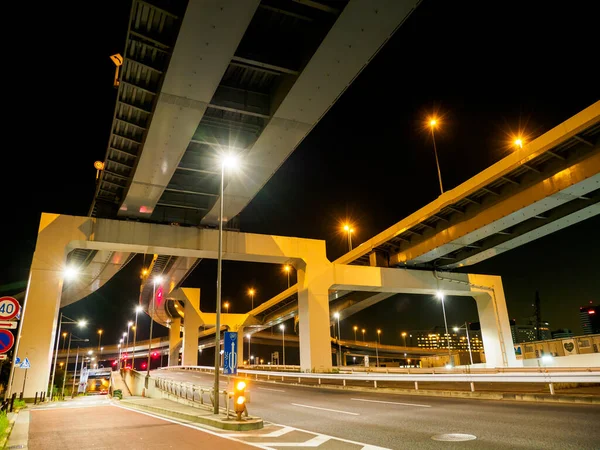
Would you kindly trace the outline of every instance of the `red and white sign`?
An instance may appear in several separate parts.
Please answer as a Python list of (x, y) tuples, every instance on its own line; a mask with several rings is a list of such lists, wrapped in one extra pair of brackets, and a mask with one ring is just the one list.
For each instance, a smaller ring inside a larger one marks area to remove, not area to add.
[(0, 329), (16, 329), (17, 327), (17, 321), (12, 321), (0, 320)]
[(163, 290), (162, 286), (159, 286), (156, 291), (156, 298), (155, 300), (158, 305), (161, 305), (163, 298)]
[(12, 297), (0, 297), (0, 320), (10, 320), (16, 317), (19, 313), (20, 309), (20, 305), (16, 299)]

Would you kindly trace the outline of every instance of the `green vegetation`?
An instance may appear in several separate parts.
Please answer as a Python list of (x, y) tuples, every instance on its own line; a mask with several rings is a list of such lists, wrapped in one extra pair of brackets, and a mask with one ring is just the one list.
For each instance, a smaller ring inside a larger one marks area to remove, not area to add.
[(24, 400), (15, 400), (14, 403), (14, 409), (22, 409), (26, 407), (26, 404)]
[(6, 412), (2, 412), (1, 414), (0, 412), (0, 442), (4, 440), (7, 437), (8, 433), (9, 422), (7, 416)]

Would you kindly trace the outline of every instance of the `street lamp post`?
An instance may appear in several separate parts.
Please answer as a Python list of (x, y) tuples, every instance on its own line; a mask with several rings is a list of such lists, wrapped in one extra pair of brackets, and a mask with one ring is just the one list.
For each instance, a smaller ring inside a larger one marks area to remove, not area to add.
[(251, 336), (249, 333), (245, 336), (248, 338), (248, 361), (250, 362), (251, 344)]
[(355, 338), (355, 342), (357, 341), (356, 332), (357, 334), (358, 326), (354, 326), (353, 329)]
[(446, 317), (444, 301), (444, 297), (443, 293), (439, 292), (436, 295), (438, 299), (442, 300), (441, 301), (443, 313), (445, 328), (447, 343), (449, 358), (449, 364), (452, 365), (452, 360), (450, 346), (450, 338), (448, 330), (447, 321)]
[(250, 288), (248, 292), (251, 298), (251, 310), (255, 309), (253, 305), (255, 292), (256, 292), (254, 288)]
[(100, 328), (97, 332), (99, 337), (98, 338), (98, 351), (100, 350), (101, 344), (101, 339), (103, 332), (102, 328), (101, 330)]
[(128, 356), (128, 337), (126, 332), (123, 332), (122, 336), (123, 338), (123, 344), (125, 347), (123, 354), (124, 352), (124, 361), (122, 364), (121, 368), (124, 369), (127, 367), (127, 364), (126, 364)]
[(224, 305), (223, 305), (226, 310), (226, 312), (228, 315), (230, 303), (229, 302), (225, 302)]
[(285, 264), (284, 269), (287, 274), (288, 289), (290, 286), (290, 275), (291, 267), (290, 265), (286, 265)]
[(151, 357), (152, 344), (153, 326), (153, 322), (154, 322), (152, 314), (154, 309), (155, 304), (156, 290), (156, 283), (160, 284), (163, 281), (161, 276), (157, 276), (153, 278), (153, 295), (150, 304), (148, 308), (148, 314), (150, 318), (149, 342), (148, 345), (147, 370), (145, 380), (145, 387), (148, 388), (149, 382), (150, 373)]
[[(73, 337), (72, 333), (69, 333), (69, 343), (68, 345), (66, 358), (65, 365), (65, 369), (63, 375), (63, 380), (61, 393), (61, 397), (64, 398), (64, 392), (66, 380), (66, 376), (68, 369), (68, 361), (70, 352), (71, 342), (87, 342), (90, 340), (88, 339), (82, 339), (76, 336), (74, 340)], [(75, 378), (77, 367), (77, 358), (75, 364), (74, 376)]]
[(214, 371), (214, 384), (213, 389), (214, 403), (213, 414), (219, 414), (219, 374), (220, 356), (219, 352), (221, 335), (220, 331), (221, 323), (221, 305), (222, 283), (222, 243), (224, 212), (224, 180), (226, 167), (234, 168), (237, 164), (237, 160), (232, 154), (223, 158), (221, 162), (221, 172), (219, 206), (219, 220), (218, 243), (217, 283), (216, 315), (215, 334), (215, 348)]
[(377, 333), (376, 348), (376, 366), (379, 367), (378, 350), (378, 345), (380, 345), (380, 338), (381, 330), (379, 329), (377, 329)]
[(402, 332), (401, 335), (403, 337), (404, 343), (404, 347), (407, 347), (406, 342), (406, 338), (407, 334), (406, 332)]
[[(469, 333), (468, 327), (468, 323), (466, 321), (464, 324), (465, 332), (466, 330), (467, 344), (470, 358), (470, 362), (472, 366), (473, 364), (472, 349), (471, 349)], [(463, 327), (454, 327), (454, 331), (458, 332)]]
[(364, 328), (360, 331), (362, 331), (363, 339), (363, 343), (365, 343), (365, 334), (366, 330)]
[(441, 194), (445, 193), (444, 192), (443, 188), (440, 168), (437, 151), (435, 139), (435, 135), (434, 131), (436, 126), (437, 126), (438, 122), (436, 118), (431, 118), (429, 122), (429, 123), (431, 130), (432, 137), (435, 157), (437, 169), (440, 188)]
[(338, 330), (338, 334), (337, 338), (338, 344), (338, 366), (342, 366), (342, 356), (340, 338), (341, 340), (340, 323), (340, 316), (339, 312), (335, 312), (334, 316), (337, 320)]
[(135, 324), (133, 328), (134, 332), (133, 348), (132, 361), (132, 367), (135, 371), (135, 357), (136, 345), (136, 341), (138, 322), (138, 316), (139, 312), (143, 311), (143, 309), (141, 305), (137, 305), (135, 309)]
[(285, 331), (285, 326), (284, 324), (280, 324), (280, 328), (282, 331), (282, 340), (283, 358), (283, 366), (285, 366), (285, 337), (284, 339)]
[(349, 224), (345, 224), (344, 227), (344, 231), (348, 232), (347, 233), (347, 237), (349, 250), (350, 252), (352, 249), (352, 240), (351, 236), (354, 231), (354, 230)]
[[(51, 381), (48, 390), (48, 395), (51, 401), (52, 399), (52, 390), (54, 383), (58, 352), (58, 349), (61, 333), (62, 324), (76, 324), (80, 327), (86, 326), (87, 321), (83, 320), (76, 321), (68, 317), (61, 313), (60, 315), (59, 326), (56, 341), (56, 350), (53, 367)], [(64, 350), (64, 346), (66, 339), (67, 333), (63, 333), (63, 352)]]

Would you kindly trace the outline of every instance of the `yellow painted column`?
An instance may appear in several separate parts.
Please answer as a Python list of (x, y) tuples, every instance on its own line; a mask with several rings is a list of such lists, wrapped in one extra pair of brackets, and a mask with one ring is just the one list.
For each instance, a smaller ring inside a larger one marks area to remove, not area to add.
[[(15, 355), (23, 360), (27, 357), (32, 367), (28, 369), (23, 398), (34, 398), (36, 393), (47, 391), (52, 368), (54, 346), (56, 341), (57, 323), (63, 284), (66, 255), (65, 246), (74, 239), (86, 239), (85, 232), (88, 228), (83, 224), (90, 218), (84, 218), (43, 213), (41, 219), (24, 302), (21, 314), (21, 323), (20, 337), (15, 339)], [(23, 388), (26, 369), (14, 368), (14, 375), (9, 394), (13, 392), (20, 393)], [(77, 332), (73, 325), (68, 325), (62, 330)], [(55, 385), (62, 385), (62, 380), (55, 379)], [(69, 361), (74, 364), (74, 357)]]
[(301, 372), (330, 372), (332, 368), (332, 358), (330, 338), (330, 320), (328, 291), (332, 284), (333, 276), (332, 265), (312, 261), (304, 267), (299, 267), (297, 271), (299, 288), (298, 299), (300, 358)]
[(172, 319), (170, 324), (169, 335), (169, 359), (168, 366), (174, 366), (179, 365), (179, 352), (180, 346), (182, 342), (181, 335), (181, 318)]

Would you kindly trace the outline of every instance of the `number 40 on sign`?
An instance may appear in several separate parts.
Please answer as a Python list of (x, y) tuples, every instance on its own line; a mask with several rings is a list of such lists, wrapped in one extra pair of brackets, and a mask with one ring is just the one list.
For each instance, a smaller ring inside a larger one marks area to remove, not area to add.
[(18, 316), (20, 309), (20, 305), (16, 299), (12, 297), (0, 297), (0, 320), (10, 320)]

